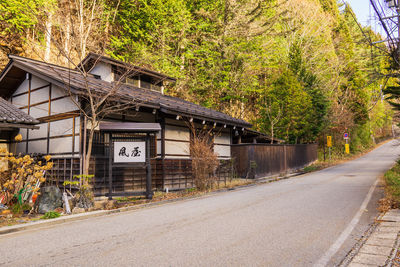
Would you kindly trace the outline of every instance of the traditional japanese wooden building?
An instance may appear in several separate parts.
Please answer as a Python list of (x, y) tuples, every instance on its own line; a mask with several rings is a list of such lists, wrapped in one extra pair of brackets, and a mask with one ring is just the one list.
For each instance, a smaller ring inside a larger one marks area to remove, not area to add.
[(29, 129), (34, 130), (40, 128), (36, 125), (40, 122), (35, 119), (9, 102), (4, 99), (0, 97), (0, 147), (5, 149), (10, 152), (14, 151), (12, 146), (11, 148), (11, 143), (14, 139), (21, 129)]
[(142, 140), (146, 136), (150, 136), (150, 157), (153, 189), (180, 189), (192, 187), (190, 148), (191, 132), (188, 124), (193, 123), (200, 128), (207, 127), (214, 132), (213, 140), (214, 149), (222, 163), (216, 174), (222, 177), (231, 171), (229, 163), (231, 159), (231, 145), (252, 126), (247, 122), (184, 100), (164, 94), (164, 85), (168, 82), (175, 82), (174, 78), (143, 68), (130, 65), (120, 61), (90, 53), (79, 66), (87, 72), (86, 76), (77, 69), (71, 69), (10, 54), (10, 61), (0, 75), (0, 96), (29, 116), (33, 122), (38, 123), (39, 129), (33, 130), (28, 127), (19, 127), (24, 140), (16, 144), (18, 153), (36, 153), (52, 155), (55, 165), (49, 175), (51, 180), (60, 185), (74, 175), (82, 172), (84, 152), (87, 148), (87, 136), (88, 121), (81, 111), (84, 107), (88, 86), (93, 91), (106, 93), (113, 89), (116, 83), (122, 83), (114, 99), (115, 103), (127, 103), (131, 100), (136, 104), (126, 110), (109, 114), (103, 119), (95, 133), (91, 160), (91, 171), (95, 176), (95, 195), (103, 195), (108, 193), (111, 187), (112, 193), (143, 191), (146, 186), (146, 168), (139, 164), (117, 164), (113, 158), (113, 142), (120, 140), (129, 141)]

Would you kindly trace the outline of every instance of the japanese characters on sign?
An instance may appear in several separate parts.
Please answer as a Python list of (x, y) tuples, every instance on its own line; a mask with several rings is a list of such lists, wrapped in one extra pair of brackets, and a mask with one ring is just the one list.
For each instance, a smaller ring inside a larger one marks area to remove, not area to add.
[(145, 162), (146, 150), (145, 142), (143, 141), (134, 142), (132, 141), (128, 141), (124, 142), (114, 142), (114, 163), (126, 163)]
[(347, 139), (349, 139), (349, 137), (348, 133), (344, 133), (344, 137), (345, 141)]

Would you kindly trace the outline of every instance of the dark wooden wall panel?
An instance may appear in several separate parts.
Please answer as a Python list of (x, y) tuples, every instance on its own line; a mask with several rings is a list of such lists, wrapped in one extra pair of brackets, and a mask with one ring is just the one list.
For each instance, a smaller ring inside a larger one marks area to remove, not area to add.
[(234, 159), (234, 165), (238, 176), (244, 178), (258, 178), (283, 173), (304, 167), (317, 159), (317, 144), (282, 145), (264, 144), (241, 144), (237, 145), (232, 145), (232, 156)]

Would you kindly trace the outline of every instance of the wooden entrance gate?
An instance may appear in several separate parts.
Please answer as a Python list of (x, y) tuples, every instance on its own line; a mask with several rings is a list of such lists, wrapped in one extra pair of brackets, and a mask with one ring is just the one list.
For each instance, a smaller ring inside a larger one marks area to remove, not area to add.
[[(111, 200), (113, 196), (125, 196), (144, 195), (149, 199), (151, 199), (153, 194), (152, 189), (152, 177), (150, 157), (151, 152), (150, 143), (151, 137), (161, 130), (159, 123), (143, 123), (109, 122), (100, 123), (100, 131), (109, 135), (109, 149), (104, 153), (108, 159), (108, 193), (106, 194)], [(114, 190), (113, 181), (116, 175), (114, 174), (126, 171), (127, 169), (138, 168), (145, 168), (146, 176), (145, 191), (142, 192), (125, 190), (118, 192)]]

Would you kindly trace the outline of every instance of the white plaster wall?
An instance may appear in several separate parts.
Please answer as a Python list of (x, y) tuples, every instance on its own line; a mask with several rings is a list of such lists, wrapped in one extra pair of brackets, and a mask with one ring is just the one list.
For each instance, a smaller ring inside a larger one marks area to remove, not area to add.
[(71, 152), (72, 148), (72, 137), (63, 137), (65, 138), (60, 138), (50, 139), (50, 145), (49, 152), (52, 153), (62, 153)]
[(181, 142), (169, 141), (165, 141), (165, 149), (166, 157), (169, 158), (168, 154), (191, 155), (190, 154), (190, 144), (187, 142)]
[(166, 124), (165, 134), (165, 138), (168, 139), (179, 140), (186, 141), (190, 141), (190, 133), (189, 129), (185, 128), (167, 125)]
[[(51, 94), (52, 99), (59, 97), (68, 96), (65, 98), (53, 101), (51, 107), (51, 115), (79, 110), (63, 88), (58, 86), (52, 85)], [(68, 134), (72, 134), (73, 122), (73, 118), (63, 120), (50, 122), (50, 137)], [(60, 138), (50, 139), (50, 153), (67, 153), (72, 151), (72, 137), (66, 137), (64, 138)], [(47, 140), (38, 140), (36, 141), (29, 141), (27, 153), (47, 153)], [(31, 104), (42, 102), (48, 100), (50, 87), (46, 87), (37, 91), (31, 92)], [(48, 116), (48, 103), (44, 103), (30, 108), (30, 115), (35, 118), (39, 118)], [(41, 127), (37, 130), (29, 130), (29, 139), (42, 138), (46, 138), (48, 123), (44, 123), (37, 126)], [(17, 107), (26, 106), (28, 105), (28, 94), (27, 94), (13, 98), (13, 102)], [(31, 82), (31, 88), (33, 89), (50, 84), (48, 82), (34, 76), (33, 75)], [(75, 151), (78, 152), (80, 147), (79, 140), (80, 118), (76, 117), (76, 124)], [(28, 80), (25, 80), (17, 89), (14, 94), (18, 94), (24, 92), (28, 92)], [(20, 142), (16, 144), (17, 152), (26, 153), (26, 142)], [(25, 141), (27, 137), (27, 129), (21, 129), (20, 132)], [(23, 109), (24, 112), (28, 112), (27, 109)]]
[(46, 88), (43, 88), (33, 92), (31, 92), (31, 105), (34, 104), (45, 101), (48, 101), (49, 99), (49, 87), (44, 87)]
[(98, 62), (93, 68), (90, 72), (90, 73), (101, 76), (101, 79), (110, 82), (112, 82), (114, 79), (111, 67), (111, 66), (112, 65), (101, 62)]
[[(48, 103), (45, 103), (43, 104), (31, 107), (30, 108), (30, 115), (35, 118), (39, 118), (48, 116)], [(25, 112), (28, 112), (26, 111), (28, 110), (24, 109)]]
[(75, 117), (75, 133), (79, 135), (80, 133), (80, 117)]
[(67, 91), (66, 92), (65, 88), (60, 87), (53, 84), (52, 87), (51, 91), (52, 97), (53, 99), (59, 97), (69, 95)]
[(20, 96), (14, 97), (12, 99), (12, 104), (19, 108), (25, 106), (29, 105), (28, 104), (28, 94), (25, 94)]
[(158, 155), (161, 155), (161, 140), (157, 140), (156, 143), (156, 150)]
[[(230, 133), (218, 133), (214, 138), (214, 152), (220, 157), (226, 158), (227, 157), (231, 157), (231, 146), (230, 148), (231, 140)], [(225, 145), (220, 145), (223, 144)]]
[(75, 135), (75, 139), (74, 150), (75, 152), (79, 152), (80, 146), (80, 142), (79, 133), (76, 137)]
[[(16, 144), (16, 154), (23, 153), (23, 154), (26, 153), (26, 142), (19, 142), (17, 143)], [(13, 153), (14, 153), (14, 151), (10, 151)]]
[(72, 100), (68, 97), (53, 101), (52, 100), (51, 107), (51, 113), (52, 115), (62, 113), (79, 110), (78, 109), (78, 108)]
[(22, 139), (25, 140), (26, 140), (27, 133), (27, 129), (20, 129), (19, 134), (20, 134), (22, 135)]
[[(36, 125), (40, 127), (39, 129), (31, 130), (29, 130), (29, 139), (42, 138), (47, 138), (47, 131), (48, 125), (47, 123), (43, 123), (43, 124)], [(47, 148), (47, 143), (46, 146)]]
[(50, 136), (57, 136), (69, 134), (72, 134), (73, 122), (73, 118), (69, 118), (69, 119), (60, 120), (58, 121), (54, 121), (50, 122)]
[(229, 144), (227, 145), (231, 144), (231, 138), (229, 133), (222, 133), (215, 135), (214, 139), (214, 143), (217, 144)]
[[(31, 90), (44, 86), (49, 84), (50, 83), (37, 77), (32, 75), (31, 84)], [(25, 79), (17, 89), (14, 93), (14, 95), (26, 92), (28, 92), (29, 86), (29, 80), (27, 80)]]
[(33, 89), (41, 87), (49, 84), (50, 83), (46, 81), (37, 77), (32, 75), (31, 84), (31, 89)]
[(218, 145), (214, 145), (214, 152), (220, 157), (225, 157), (223, 158), (230, 157), (231, 157), (231, 147), (229, 146)]
[(28, 92), (29, 85), (29, 81), (25, 79), (17, 89), (14, 93), (14, 95), (16, 94), (25, 93), (23, 92)]
[(28, 153), (47, 153), (47, 140), (39, 140), (35, 141), (29, 141), (28, 144)]

